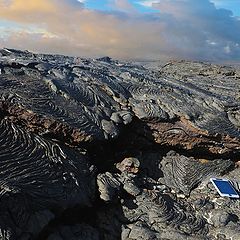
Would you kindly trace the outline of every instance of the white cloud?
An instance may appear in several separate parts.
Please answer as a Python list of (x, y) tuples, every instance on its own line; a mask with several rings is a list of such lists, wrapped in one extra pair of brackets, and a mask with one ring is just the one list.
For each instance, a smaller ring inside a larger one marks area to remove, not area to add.
[(227, 54), (231, 53), (231, 49), (229, 45), (228, 45), (224, 47), (224, 52)]
[(207, 44), (215, 46), (216, 44), (217, 46), (217, 42), (213, 41), (209, 39), (205, 41), (207, 42)]
[(146, 7), (152, 7), (153, 4), (158, 3), (159, 3), (159, 0), (142, 0), (144, 1), (139, 1), (138, 4), (139, 4)]

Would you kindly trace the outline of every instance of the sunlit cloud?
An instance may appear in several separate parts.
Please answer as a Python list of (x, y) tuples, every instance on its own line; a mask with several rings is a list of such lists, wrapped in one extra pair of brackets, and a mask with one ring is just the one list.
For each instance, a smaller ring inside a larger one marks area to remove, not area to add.
[(113, 3), (115, 5), (116, 9), (126, 11), (135, 11), (135, 9), (133, 5), (127, 0), (114, 0)]

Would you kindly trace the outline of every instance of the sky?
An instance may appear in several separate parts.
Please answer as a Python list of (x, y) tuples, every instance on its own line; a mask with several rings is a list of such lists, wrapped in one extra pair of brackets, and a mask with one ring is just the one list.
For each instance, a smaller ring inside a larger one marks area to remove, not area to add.
[(54, 53), (87, 57), (95, 57), (108, 56), (120, 59), (155, 60), (168, 59), (180, 59), (234, 62), (240, 62), (240, 0), (0, 0), (0, 48), (4, 47), (21, 49), (44, 53)]

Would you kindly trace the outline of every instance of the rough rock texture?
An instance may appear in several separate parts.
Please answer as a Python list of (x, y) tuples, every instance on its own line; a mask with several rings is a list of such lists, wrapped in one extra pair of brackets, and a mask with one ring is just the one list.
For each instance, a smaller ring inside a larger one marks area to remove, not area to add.
[(220, 66), (207, 63), (182, 61), (163, 64), (157, 62), (144, 64), (117, 61), (107, 57), (96, 59), (87, 59), (57, 55), (46, 55), (10, 49), (0, 49), (0, 240), (36, 240), (119, 239), (128, 240), (132, 239), (197, 240), (240, 240), (240, 214), (239, 201), (220, 197), (209, 182), (209, 178), (223, 175), (233, 181), (237, 190), (240, 182), (240, 86), (240, 70), (230, 66)]
[(186, 194), (189, 194), (193, 187), (200, 183), (208, 176), (214, 175), (217, 176), (227, 171), (233, 164), (232, 160), (227, 160), (223, 161), (220, 159), (210, 161), (203, 159), (199, 159), (197, 160), (193, 158), (188, 158), (175, 153), (175, 152), (171, 151), (166, 155), (161, 162), (163, 175), (164, 175), (164, 180), (165, 184), (176, 190), (176, 189), (181, 191)]

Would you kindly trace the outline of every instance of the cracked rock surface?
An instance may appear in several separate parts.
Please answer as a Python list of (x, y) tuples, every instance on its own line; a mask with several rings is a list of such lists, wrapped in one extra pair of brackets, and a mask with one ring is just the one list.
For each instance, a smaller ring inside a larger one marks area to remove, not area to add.
[(0, 49), (0, 239), (5, 240), (99, 240), (103, 239), (110, 240), (156, 239), (169, 240), (240, 240), (240, 200), (220, 197), (209, 181), (210, 177), (223, 177), (231, 180), (237, 190), (240, 182), (240, 68), (229, 66), (221, 66), (208, 63), (183, 61), (171, 62), (164, 64), (159, 62), (144, 64), (113, 60), (107, 57), (96, 59), (88, 59), (56, 55), (46, 55), (11, 49)]

